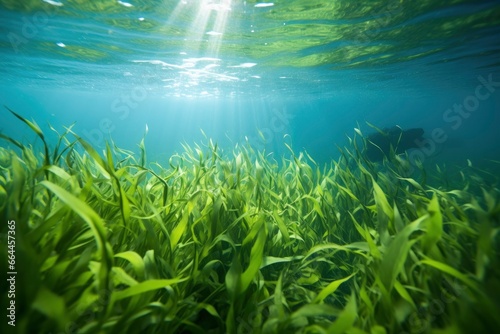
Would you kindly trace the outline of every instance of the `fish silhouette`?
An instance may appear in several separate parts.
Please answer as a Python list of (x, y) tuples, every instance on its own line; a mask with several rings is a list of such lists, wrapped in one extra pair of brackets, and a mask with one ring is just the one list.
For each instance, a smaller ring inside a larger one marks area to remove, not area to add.
[(385, 157), (391, 157), (391, 148), (395, 155), (403, 153), (408, 150), (414, 148), (420, 148), (419, 144), (423, 141), (424, 130), (421, 128), (416, 128), (404, 130), (398, 126), (393, 126), (395, 127), (381, 130), (377, 129), (378, 132), (369, 135), (366, 139), (364, 154), (366, 158), (372, 161), (381, 161)]

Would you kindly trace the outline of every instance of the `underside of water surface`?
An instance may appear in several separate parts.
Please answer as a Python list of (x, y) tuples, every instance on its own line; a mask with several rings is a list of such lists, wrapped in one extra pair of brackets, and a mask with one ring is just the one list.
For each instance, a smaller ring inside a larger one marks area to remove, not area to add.
[(441, 334), (496, 333), (500, 327), (500, 40), (500, 2), (496, 0), (362, 0), (280, 0), (272, 1), (206, 0), (0, 0), (0, 270), (4, 279), (0, 287), (1, 333), (258, 333)]

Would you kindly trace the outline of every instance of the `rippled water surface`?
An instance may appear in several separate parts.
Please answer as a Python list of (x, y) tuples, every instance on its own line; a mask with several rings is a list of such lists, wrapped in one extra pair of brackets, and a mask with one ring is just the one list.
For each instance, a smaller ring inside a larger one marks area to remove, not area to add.
[(379, 1), (355, 1), (295, 0), (267, 2), (227, 0), (214, 1), (166, 0), (161, 1), (127, 0), (122, 1), (0, 0), (0, 53), (2, 84), (13, 85), (75, 88), (81, 90), (129, 89), (138, 85), (161, 95), (174, 96), (264, 96), (276, 93), (295, 96), (332, 95), (355, 89), (374, 89), (393, 86), (400, 89), (415, 90), (429, 82), (443, 87), (464, 85), (473, 73), (498, 73), (500, 66), (499, 56), (500, 44), (500, 1), (413, 1), (401, 0)]

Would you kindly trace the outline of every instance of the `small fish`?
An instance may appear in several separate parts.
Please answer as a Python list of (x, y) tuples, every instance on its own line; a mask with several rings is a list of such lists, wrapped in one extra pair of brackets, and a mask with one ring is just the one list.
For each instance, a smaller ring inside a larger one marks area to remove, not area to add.
[(366, 146), (364, 150), (364, 154), (366, 158), (372, 161), (381, 161), (385, 156), (389, 156), (392, 147), (395, 154), (400, 154), (412, 148), (419, 148), (419, 145), (423, 140), (424, 129), (420, 128), (416, 128), (405, 130), (397, 126), (388, 129), (380, 130), (379, 132), (369, 135), (366, 139)]

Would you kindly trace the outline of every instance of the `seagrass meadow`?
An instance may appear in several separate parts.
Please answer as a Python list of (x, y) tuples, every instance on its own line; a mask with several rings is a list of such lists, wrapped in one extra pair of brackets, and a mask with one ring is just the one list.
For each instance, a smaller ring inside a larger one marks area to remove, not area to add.
[[(147, 160), (145, 140), (140, 142), (138, 153), (118, 148), (111, 140), (100, 153), (69, 127), (59, 132), (57, 145), (47, 145), (39, 125), (13, 113), (40, 137), (41, 150), (2, 134), (0, 150), (0, 213), (3, 222), (16, 221), (16, 331), (20, 333), (455, 333), (491, 333), (500, 327), (500, 278), (499, 243), (500, 195), (498, 174), (476, 167), (473, 161), (458, 167), (410, 165), (404, 156), (388, 156), (381, 164), (365, 160), (361, 151), (365, 137), (358, 129), (350, 140), (350, 146), (341, 148), (341, 158), (321, 167), (306, 153), (297, 153), (289, 146), (289, 154), (275, 159), (268, 152), (255, 150), (248, 142), (234, 147), (232, 151), (223, 150), (208, 138), (196, 145), (184, 145), (184, 152), (171, 157), (167, 167)], [(2, 246), (2, 272), (7, 272), (7, 249)], [(6, 309), (7, 286), (2, 282), (2, 308)], [(6, 244), (7, 224), (1, 224), (2, 244)]]

